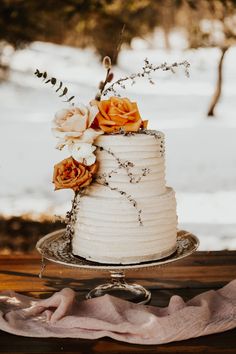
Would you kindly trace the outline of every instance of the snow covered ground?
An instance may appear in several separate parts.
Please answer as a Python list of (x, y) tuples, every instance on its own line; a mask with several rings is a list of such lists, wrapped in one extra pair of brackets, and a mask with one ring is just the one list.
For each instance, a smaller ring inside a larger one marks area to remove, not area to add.
[[(145, 57), (154, 63), (169, 62), (186, 59), (191, 63), (191, 76), (188, 80), (180, 69), (176, 74), (162, 73), (155, 75), (155, 86), (143, 81), (127, 89), (124, 94), (133, 100), (137, 101), (143, 118), (149, 119), (149, 127), (161, 130), (166, 134), (166, 181), (176, 190), (180, 228), (188, 229), (200, 237), (201, 249), (236, 249), (236, 102), (236, 48), (230, 49), (225, 58), (223, 95), (217, 110), (217, 119), (207, 119), (205, 115), (210, 98), (213, 92), (219, 53), (216, 49), (202, 49), (195, 51), (185, 51), (175, 50), (168, 52), (158, 49), (137, 48), (134, 50), (123, 50), (120, 56), (118, 67), (114, 69), (116, 78), (131, 73), (139, 69)], [(55, 112), (64, 105), (50, 87), (43, 84), (33, 76), (35, 68), (47, 71), (49, 75), (54, 76), (66, 83), (72, 94), (76, 94), (84, 104), (95, 96), (97, 84), (105, 75), (97, 58), (92, 51), (75, 49), (48, 44), (35, 43), (29, 48), (15, 53), (11, 59), (11, 73), (8, 81), (0, 84), (0, 214), (9, 215), (18, 215), (30, 213), (36, 217), (41, 214), (64, 214), (70, 207), (71, 191), (67, 190), (54, 192), (51, 181), (53, 165), (68, 155), (66, 152), (59, 152), (54, 148), (56, 142), (51, 134), (50, 125)]]

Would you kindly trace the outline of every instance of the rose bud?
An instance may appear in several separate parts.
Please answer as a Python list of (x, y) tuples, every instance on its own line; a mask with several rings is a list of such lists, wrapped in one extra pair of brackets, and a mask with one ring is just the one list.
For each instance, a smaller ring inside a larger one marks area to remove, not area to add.
[(114, 76), (114, 74), (112, 73), (110, 73), (107, 78), (107, 82), (111, 82), (113, 80)]
[(112, 59), (108, 56), (105, 56), (103, 59), (103, 65), (105, 68), (106, 69), (110, 69), (112, 65), (111, 60)]
[(102, 81), (100, 81), (99, 85), (99, 89), (102, 89), (104, 85), (104, 82)]

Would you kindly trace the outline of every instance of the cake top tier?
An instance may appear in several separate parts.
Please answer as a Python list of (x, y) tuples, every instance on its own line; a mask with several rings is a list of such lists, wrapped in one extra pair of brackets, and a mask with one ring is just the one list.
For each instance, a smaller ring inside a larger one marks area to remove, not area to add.
[[(99, 161), (100, 152), (104, 150), (108, 158), (110, 154), (110, 159), (115, 159), (119, 158), (124, 159), (131, 158), (131, 160), (139, 161), (144, 158), (157, 157), (163, 156), (164, 152), (164, 134), (159, 131), (150, 130), (146, 130), (141, 133), (135, 133), (122, 135), (118, 134), (100, 135), (96, 140), (96, 155)], [(103, 157), (105, 158), (105, 154)]]
[(109, 145), (109, 144), (113, 145), (132, 144), (148, 145), (153, 144), (153, 138), (157, 140), (157, 141), (161, 143), (162, 141), (164, 144), (165, 135), (161, 131), (153, 130), (148, 130), (147, 129), (137, 132), (132, 132), (124, 134), (108, 134), (100, 135), (96, 140), (96, 145), (98, 145), (101, 143)]

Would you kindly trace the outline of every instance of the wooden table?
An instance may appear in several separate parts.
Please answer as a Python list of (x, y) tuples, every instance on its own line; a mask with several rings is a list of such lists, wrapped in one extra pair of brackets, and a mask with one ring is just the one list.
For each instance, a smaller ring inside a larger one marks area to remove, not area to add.
[[(181, 261), (157, 268), (130, 271), (126, 273), (128, 280), (137, 282), (151, 289), (152, 293), (151, 305), (166, 306), (171, 295), (176, 294), (180, 295), (186, 300), (206, 290), (219, 288), (236, 277), (236, 251), (224, 251), (220, 252), (199, 252)], [(65, 353), (84, 353), (88, 354), (95, 353), (130, 353), (134, 354), (147, 353), (215, 353), (236, 353), (236, 329), (224, 333), (163, 345), (154, 345), (150, 346), (134, 345), (118, 342), (108, 338), (104, 338), (97, 340), (47, 338), (45, 339), (19, 337), (0, 331), (0, 353), (48, 353), (52, 354)], [(92, 272), (92, 271), (67, 268), (53, 264), (48, 265), (43, 279), (39, 279), (40, 260), (37, 255), (27, 256), (0, 256), (0, 290), (12, 290), (42, 298), (47, 297), (53, 292), (67, 286), (77, 290), (82, 299), (88, 290), (97, 285), (107, 277), (107, 273), (100, 271)]]

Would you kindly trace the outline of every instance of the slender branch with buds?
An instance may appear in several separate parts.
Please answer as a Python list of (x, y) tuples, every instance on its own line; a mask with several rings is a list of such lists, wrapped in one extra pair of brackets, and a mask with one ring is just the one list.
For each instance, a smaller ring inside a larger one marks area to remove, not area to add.
[(108, 83), (112, 81), (113, 77), (113, 72), (112, 74), (111, 69), (112, 65), (110, 57), (106, 56), (105, 56), (103, 60), (103, 65), (106, 70), (107, 70), (105, 80), (100, 82), (99, 87), (99, 91), (96, 96), (95, 99), (99, 101), (100, 101), (103, 94), (103, 92), (107, 84)]
[(168, 64), (165, 62), (159, 65), (155, 65), (151, 63), (150, 63), (148, 59), (145, 59), (144, 64), (141, 71), (119, 79), (112, 84), (106, 89), (102, 91), (102, 95), (106, 96), (109, 93), (113, 93), (111, 94), (117, 95), (116, 89), (117, 85), (123, 89), (127, 88), (123, 82), (130, 81), (132, 85), (135, 84), (137, 78), (139, 78), (146, 77), (151, 84), (155, 84), (151, 76), (151, 73), (159, 70), (166, 71), (170, 71), (175, 74), (175, 69), (182, 66), (184, 69), (186, 76), (189, 77), (189, 70), (190, 64), (186, 60), (181, 62), (175, 62), (171, 64)]

